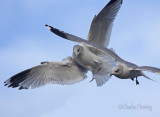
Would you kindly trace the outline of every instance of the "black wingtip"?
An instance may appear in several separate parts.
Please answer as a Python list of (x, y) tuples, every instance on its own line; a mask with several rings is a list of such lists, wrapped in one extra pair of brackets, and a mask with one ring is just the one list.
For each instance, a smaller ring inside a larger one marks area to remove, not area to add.
[(21, 86), (19, 89), (20, 90), (25, 89), (29, 89), (26, 87)]
[(8, 88), (13, 86), (13, 84), (10, 84), (8, 87)]
[(51, 26), (46, 24), (45, 26), (50, 30), (52, 29), (56, 29)]
[(123, 2), (123, 0), (121, 0), (121, 5)]
[(53, 27), (46, 24), (45, 26), (52, 32), (57, 35), (63, 38), (67, 39), (67, 37), (65, 33), (65, 32), (59, 30)]
[[(22, 81), (23, 83), (24, 79), (25, 81), (30, 72), (30, 69), (23, 71), (13, 76), (9, 79), (4, 82), (4, 86), (8, 86), (8, 89), (10, 87), (14, 88), (19, 87), (21, 87), (20, 84)], [(23, 89), (27, 89), (25, 88), (23, 87)]]
[[(119, 0), (110, 0), (110, 1), (106, 6), (113, 4)], [(121, 5), (123, 2), (123, 0), (120, 0)]]
[(7, 86), (9, 84), (4, 84), (4, 86)]

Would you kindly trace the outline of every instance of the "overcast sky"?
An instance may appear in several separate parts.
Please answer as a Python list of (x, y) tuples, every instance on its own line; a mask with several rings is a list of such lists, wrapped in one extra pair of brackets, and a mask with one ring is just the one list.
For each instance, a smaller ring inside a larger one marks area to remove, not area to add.
[[(55, 85), (47, 85), (37, 89), (21, 90), (4, 87), (4, 81), (17, 73), (24, 70), (37, 65), (43, 61), (59, 61), (68, 56), (72, 55), (72, 48), (76, 43), (65, 40), (51, 33), (45, 28), (45, 24), (48, 24), (65, 31), (86, 39), (90, 25), (90, 24), (95, 14), (97, 14), (110, 0), (13, 0), (0, 0), (0, 67), (0, 117), (88, 117), (97, 117), (118, 116), (120, 117), (125, 116), (136, 117), (134, 116), (156, 117), (160, 117), (160, 76), (146, 72), (147, 75), (157, 81), (156, 83), (152, 81), (148, 80), (143, 77), (138, 77), (140, 85), (136, 86), (136, 83), (130, 80), (131, 79), (125, 80), (119, 79), (113, 76), (103, 87), (97, 87), (95, 81), (88, 83), (92, 78), (90, 71), (88, 74), (88, 78), (81, 82), (71, 86)], [(160, 0), (134, 0), (124, 0), (119, 13), (115, 20), (110, 43), (108, 48), (113, 48), (118, 55), (128, 61), (133, 62), (139, 65), (149, 65), (157, 67), (160, 67), (160, 17)]]

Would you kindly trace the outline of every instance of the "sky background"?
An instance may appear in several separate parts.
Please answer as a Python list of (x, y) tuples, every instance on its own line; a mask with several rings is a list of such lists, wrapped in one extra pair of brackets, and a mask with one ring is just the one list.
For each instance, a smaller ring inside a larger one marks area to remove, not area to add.
[[(41, 88), (25, 90), (21, 90), (4, 87), (2, 82), (19, 72), (32, 67), (38, 65), (43, 61), (59, 61), (68, 56), (72, 55), (72, 49), (75, 43), (65, 40), (51, 33), (45, 27), (45, 23), (83, 38), (86, 38), (89, 30), (90, 24), (95, 14), (98, 14), (101, 9), (110, 1), (108, 0), (22, 0), (0, 0), (0, 79), (0, 117), (88, 117), (97, 117), (117, 116), (121, 117), (126, 116), (135, 117), (160, 117), (160, 76), (151, 73), (145, 72), (150, 77), (157, 81), (156, 83), (152, 81), (148, 80), (143, 77), (139, 77), (140, 85), (136, 86), (136, 83), (130, 80), (131, 79), (125, 80), (119, 79), (113, 76), (103, 87), (97, 87), (95, 82), (88, 83), (92, 77), (90, 71), (88, 74), (88, 79), (74, 85), (67, 86), (59, 85), (47, 85)], [(113, 48), (118, 55), (128, 61), (141, 65), (149, 65), (157, 67), (160, 67), (160, 17), (160, 0), (134, 0), (124, 0), (119, 13), (115, 20), (109, 48)]]

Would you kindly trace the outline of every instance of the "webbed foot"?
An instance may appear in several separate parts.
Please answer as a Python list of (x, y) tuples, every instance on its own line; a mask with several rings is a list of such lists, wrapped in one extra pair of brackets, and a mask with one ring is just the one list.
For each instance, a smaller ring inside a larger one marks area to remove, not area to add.
[(136, 85), (139, 85), (139, 81), (137, 80), (137, 76), (136, 78)]

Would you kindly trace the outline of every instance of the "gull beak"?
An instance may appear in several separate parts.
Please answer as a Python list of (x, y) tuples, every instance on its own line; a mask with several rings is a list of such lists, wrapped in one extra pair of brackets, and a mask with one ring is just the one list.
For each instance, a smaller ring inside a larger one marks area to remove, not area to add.
[(111, 72), (110, 77), (113, 75)]

